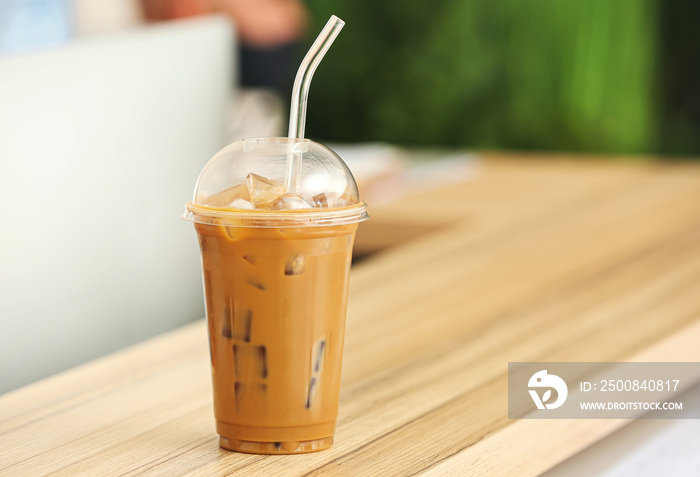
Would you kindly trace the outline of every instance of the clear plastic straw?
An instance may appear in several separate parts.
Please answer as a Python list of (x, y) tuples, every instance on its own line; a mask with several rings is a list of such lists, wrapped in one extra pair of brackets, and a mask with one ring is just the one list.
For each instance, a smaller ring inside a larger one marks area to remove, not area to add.
[[(298, 69), (292, 91), (288, 136), (291, 144), (304, 138), (307, 103), (310, 85), (314, 72), (345, 24), (338, 16), (332, 15), (305, 56)], [(286, 186), (287, 191), (296, 194), (299, 187), (301, 157), (299, 153), (290, 152), (287, 157)]]

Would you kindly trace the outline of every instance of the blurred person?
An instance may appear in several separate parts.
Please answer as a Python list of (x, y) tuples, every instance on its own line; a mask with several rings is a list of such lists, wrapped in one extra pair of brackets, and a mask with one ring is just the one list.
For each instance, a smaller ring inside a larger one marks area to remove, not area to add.
[(145, 18), (149, 21), (163, 21), (215, 13), (227, 14), (234, 22), (240, 43), (240, 82), (243, 87), (271, 88), (286, 97), (291, 88), (298, 44), (303, 38), (309, 23), (307, 8), (298, 0), (141, 0)]

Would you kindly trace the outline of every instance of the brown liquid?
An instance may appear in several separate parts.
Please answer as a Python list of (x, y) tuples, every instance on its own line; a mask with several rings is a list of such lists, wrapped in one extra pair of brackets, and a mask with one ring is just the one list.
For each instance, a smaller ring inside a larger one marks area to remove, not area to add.
[(230, 227), (195, 223), (201, 246), (213, 381), (215, 417), (222, 447), (243, 452), (274, 454), (310, 452), (325, 449), (331, 446), (337, 412), (351, 253), (357, 224), (285, 229)]

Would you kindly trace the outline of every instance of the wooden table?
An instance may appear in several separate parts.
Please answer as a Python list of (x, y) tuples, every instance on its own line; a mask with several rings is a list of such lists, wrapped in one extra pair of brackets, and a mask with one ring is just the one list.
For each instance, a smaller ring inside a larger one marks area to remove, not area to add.
[(603, 361), (607, 360), (700, 361), (700, 165), (689, 163), (661, 164), (633, 161), (605, 162), (591, 158), (501, 156), (486, 158), (478, 180), (409, 198), (395, 204), (371, 210), (374, 219), (363, 226), (357, 243), (360, 251), (380, 250), (353, 268), (338, 429), (332, 450), (303, 456), (261, 456), (232, 453), (218, 449), (212, 412), (206, 330), (202, 321), (0, 397), (0, 475), (295, 475), (537, 475), (623, 425), (624, 421), (507, 420), (507, 362), (512, 361)]

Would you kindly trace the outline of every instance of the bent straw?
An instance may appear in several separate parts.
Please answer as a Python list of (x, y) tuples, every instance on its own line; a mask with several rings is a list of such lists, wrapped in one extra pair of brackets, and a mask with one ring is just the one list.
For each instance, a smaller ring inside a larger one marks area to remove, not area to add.
[[(298, 69), (292, 91), (288, 134), (289, 142), (292, 143), (304, 138), (307, 104), (310, 85), (314, 72), (345, 24), (338, 16), (332, 15), (305, 56)], [(301, 156), (297, 153), (290, 152), (287, 156), (286, 188), (288, 192), (297, 193), (300, 177)]]

